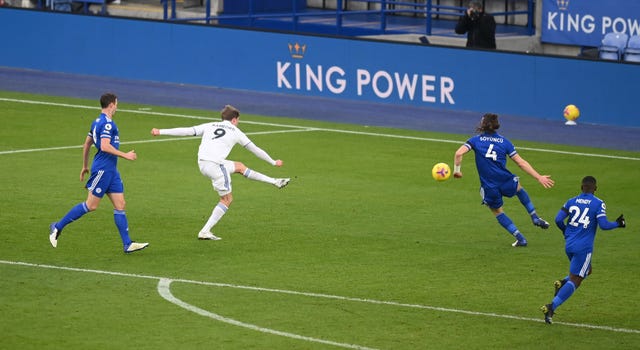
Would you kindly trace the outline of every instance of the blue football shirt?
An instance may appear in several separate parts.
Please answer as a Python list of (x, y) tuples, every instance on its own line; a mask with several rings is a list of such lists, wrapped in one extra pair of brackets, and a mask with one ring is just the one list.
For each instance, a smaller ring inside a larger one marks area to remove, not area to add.
[(465, 146), (474, 151), (475, 155), (475, 161), (482, 188), (492, 188), (499, 187), (507, 181), (512, 181), (515, 175), (506, 168), (507, 157), (512, 157), (517, 154), (514, 145), (507, 139), (497, 133), (490, 134), (485, 133), (476, 135), (467, 140)]
[(612, 229), (618, 226), (616, 222), (608, 222), (606, 215), (606, 204), (592, 193), (583, 193), (568, 200), (557, 215), (556, 222), (561, 221), (568, 217), (568, 219), (564, 233), (566, 243), (565, 247), (567, 251), (572, 252), (593, 251), (596, 232), (598, 226), (605, 230)]
[(97, 148), (97, 152), (94, 157), (92, 165), (92, 172), (99, 170), (106, 170), (104, 171), (116, 170), (118, 156), (101, 151), (101, 139), (106, 138), (110, 139), (110, 143), (114, 148), (119, 149), (119, 145), (120, 145), (118, 128), (111, 118), (109, 118), (103, 113), (93, 121), (88, 136), (92, 138), (94, 146)]

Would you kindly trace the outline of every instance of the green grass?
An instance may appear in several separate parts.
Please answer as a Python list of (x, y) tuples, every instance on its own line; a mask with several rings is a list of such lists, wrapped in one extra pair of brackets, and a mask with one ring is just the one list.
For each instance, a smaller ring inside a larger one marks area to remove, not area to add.
[[(637, 184), (640, 173), (640, 153), (514, 141), (522, 156), (542, 173), (553, 175), (557, 186), (546, 191), (511, 162), (510, 168), (520, 176), (540, 214), (550, 222), (566, 199), (577, 194), (581, 177), (593, 174), (599, 181), (598, 195), (607, 202), (610, 220), (622, 212), (628, 217), (628, 228), (597, 233), (593, 274), (559, 310), (551, 326), (543, 324), (539, 307), (552, 298), (552, 282), (568, 272), (562, 236), (556, 228), (543, 231), (534, 227), (517, 199), (506, 199), (505, 210), (528, 238), (529, 248), (512, 249), (512, 240), (480, 202), (472, 154), (463, 162), (464, 179), (437, 183), (430, 176), (432, 164), (452, 161), (454, 152), (469, 136), (380, 128), (243, 114), (240, 125), (256, 144), (286, 164), (275, 169), (238, 146), (230, 157), (273, 177), (292, 177), (290, 185), (283, 190), (234, 175), (234, 204), (214, 231), (223, 241), (198, 241), (195, 237), (218, 199), (208, 180), (199, 173), (195, 160), (199, 139), (152, 138), (149, 129), (194, 125), (204, 121), (183, 116), (213, 117), (217, 112), (122, 104), (115, 119), (120, 129), (122, 150), (136, 149), (137, 161), (119, 160), (125, 186), (131, 238), (152, 243), (145, 251), (125, 256), (113, 222), (112, 205), (105, 199), (99, 209), (67, 227), (54, 250), (47, 240), (48, 225), (87, 197), (79, 178), (82, 140), (98, 110), (96, 101), (0, 92), (0, 151), (1, 169), (0, 246), (0, 349), (118, 349), (329, 349), (342, 347), (386, 349), (516, 349), (573, 347), (587, 349), (637, 349), (640, 345), (640, 280), (636, 277), (640, 271)], [(170, 294), (191, 306), (189, 310), (166, 301), (157, 290), (160, 278), (173, 279)], [(216, 315), (261, 328), (252, 329), (217, 320)], [(41, 101), (42, 105), (5, 99)], [(196, 308), (208, 313), (209, 317), (193, 312)], [(540, 152), (541, 149), (577, 153)], [(633, 158), (604, 158), (597, 155)]]

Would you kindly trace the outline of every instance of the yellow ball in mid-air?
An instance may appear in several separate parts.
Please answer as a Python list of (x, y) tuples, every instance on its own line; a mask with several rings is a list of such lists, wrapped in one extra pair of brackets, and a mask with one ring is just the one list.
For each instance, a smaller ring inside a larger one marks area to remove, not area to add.
[(432, 169), (432, 174), (433, 178), (437, 181), (445, 181), (449, 179), (451, 175), (451, 170), (448, 164), (444, 163), (436, 163)]
[(563, 113), (564, 118), (568, 121), (575, 121), (580, 116), (580, 112), (578, 108), (575, 105), (571, 104), (565, 107)]

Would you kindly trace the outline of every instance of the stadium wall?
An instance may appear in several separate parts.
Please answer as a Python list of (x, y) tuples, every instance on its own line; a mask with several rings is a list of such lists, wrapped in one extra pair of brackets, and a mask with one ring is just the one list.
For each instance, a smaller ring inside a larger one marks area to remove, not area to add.
[(582, 111), (581, 122), (622, 126), (640, 127), (640, 116), (631, 94), (640, 80), (640, 65), (512, 53), (376, 41), (242, 30), (192, 24), (179, 24), (154, 21), (45, 12), (22, 9), (0, 8), (0, 30), (4, 34), (0, 66), (131, 79), (190, 84), (255, 91), (315, 96), (457, 110), (497, 113), (546, 119), (562, 119), (562, 109), (569, 103), (578, 105)]

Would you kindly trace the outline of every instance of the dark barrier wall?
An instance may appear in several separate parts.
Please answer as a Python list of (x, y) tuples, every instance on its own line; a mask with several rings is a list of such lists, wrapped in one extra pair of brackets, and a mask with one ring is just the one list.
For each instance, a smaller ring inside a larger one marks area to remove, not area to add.
[(561, 119), (564, 105), (575, 104), (582, 110), (581, 122), (640, 127), (640, 112), (634, 100), (640, 79), (640, 65), (439, 47), (226, 29), (207, 26), (43, 12), (2, 8), (0, 12), (0, 30), (3, 34), (0, 66), (31, 68), (41, 70), (231, 88), (247, 90), (328, 97), (481, 112), (493, 111), (497, 113), (551, 119)]

